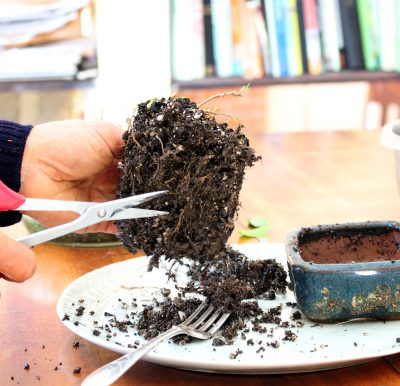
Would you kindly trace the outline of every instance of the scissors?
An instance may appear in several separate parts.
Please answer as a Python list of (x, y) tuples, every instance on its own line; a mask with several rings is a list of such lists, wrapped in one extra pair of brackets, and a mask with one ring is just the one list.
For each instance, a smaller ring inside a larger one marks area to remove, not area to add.
[(144, 218), (168, 214), (168, 212), (153, 210), (134, 208), (136, 206), (153, 199), (167, 192), (166, 190), (147, 193), (101, 203), (57, 200), (29, 198), (13, 191), (0, 180), (0, 211), (18, 210), (21, 211), (71, 211), (80, 214), (78, 218), (70, 222), (34, 233), (17, 239), (20, 242), (28, 246), (34, 246), (86, 227), (103, 221)]

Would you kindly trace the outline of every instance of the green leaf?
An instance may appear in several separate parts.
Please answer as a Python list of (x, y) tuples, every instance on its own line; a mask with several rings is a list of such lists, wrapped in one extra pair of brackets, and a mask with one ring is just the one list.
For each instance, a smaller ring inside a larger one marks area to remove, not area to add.
[(253, 217), (248, 219), (248, 223), (250, 227), (257, 228), (262, 227), (269, 224), (267, 220), (263, 217), (259, 216), (255, 216)]
[(152, 106), (152, 104), (159, 98), (155, 97), (150, 100), (148, 102), (146, 106), (148, 109)]
[(266, 235), (271, 225), (267, 224), (266, 225), (256, 228), (245, 230), (240, 230), (239, 232), (241, 236), (252, 238), (256, 238), (261, 237)]

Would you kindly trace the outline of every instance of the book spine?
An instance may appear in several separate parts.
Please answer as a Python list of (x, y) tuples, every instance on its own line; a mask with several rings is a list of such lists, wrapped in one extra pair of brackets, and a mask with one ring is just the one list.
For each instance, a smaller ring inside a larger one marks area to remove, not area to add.
[(302, 0), (303, 2), (304, 21), (307, 56), (308, 69), (309, 73), (314, 75), (322, 73), (322, 56), (320, 38), (320, 32), (316, 0)]
[(296, 5), (298, 17), (299, 25), (300, 47), (301, 45), (301, 59), (303, 71), (304, 73), (308, 73), (307, 51), (306, 40), (305, 32), (304, 13), (303, 4), (302, 0), (296, 0)]
[(289, 22), (288, 31), (289, 39), (291, 39), (291, 46), (293, 61), (291, 67), (290, 65), (291, 70), (290, 72), (292, 76), (303, 75), (302, 57), (300, 36), (299, 23), (299, 16), (297, 10), (297, 0), (289, 0), (288, 7), (288, 15), (287, 19)]
[(279, 55), (278, 38), (275, 23), (275, 15), (273, 3), (273, 0), (264, 0), (264, 4), (268, 34), (270, 51), (271, 63), (271, 73), (273, 77), (281, 77), (281, 68), (279, 59)]
[(353, 69), (361, 69), (364, 67), (363, 60), (363, 56), (361, 44), (361, 36), (359, 24), (358, 9), (357, 11), (356, 0), (339, 0), (339, 4), (340, 18), (342, 27), (344, 47), (345, 63), (346, 68)]
[(204, 29), (205, 61), (205, 68), (206, 76), (211, 76), (215, 75), (215, 63), (213, 47), (212, 24), (212, 18), (210, 0), (203, 0), (203, 17)]
[(243, 32), (241, 28), (241, 21), (242, 15), (240, 11), (240, 0), (230, 0), (231, 14), (231, 31), (232, 49), (233, 71), (233, 76), (244, 76), (243, 51)]
[(192, 12), (191, 16), (192, 22), (192, 28), (191, 32), (192, 36), (192, 55), (193, 76), (195, 79), (199, 79), (204, 78), (206, 74), (205, 55), (205, 40), (204, 33), (203, 4), (203, 0), (192, 0)]
[(342, 25), (341, 19), (340, 12), (339, 0), (333, 0), (334, 2), (335, 18), (335, 23), (337, 35), (338, 46), (339, 54), (339, 58), (340, 68), (343, 69), (345, 64), (344, 49), (343, 26)]
[(266, 22), (260, 0), (247, 0), (247, 5), (250, 11), (257, 36), (257, 40), (261, 57), (261, 64), (263, 71), (264, 75), (271, 75), (272, 72), (271, 67), (270, 49), (267, 29)]
[(367, 70), (378, 70), (380, 67), (380, 55), (379, 44), (376, 39), (377, 39), (376, 32), (377, 27), (376, 23), (376, 19), (373, 14), (373, 0), (357, 0), (357, 7), (358, 11), (360, 28), (361, 36), (361, 41), (364, 59), (365, 66)]
[(381, 45), (382, 43), (381, 30), (380, 21), (381, 23), (380, 12), (380, 6), (381, 0), (371, 0), (372, 21), (373, 31), (372, 29), (373, 37), (374, 49), (376, 53), (378, 64), (378, 70), (382, 69)]
[(340, 71), (341, 67), (339, 49), (339, 36), (338, 27), (336, 21), (336, 12), (334, 0), (321, 0), (318, 2), (320, 13), (320, 24), (323, 47), (323, 66), (326, 71)]
[(276, 30), (278, 49), (278, 54), (280, 69), (280, 76), (284, 77), (289, 75), (289, 69), (287, 44), (286, 27), (286, 22), (285, 17), (287, 16), (286, 11), (286, 2), (282, 0), (283, 1), (273, 1), (275, 29)]
[(396, 37), (396, 30), (395, 23), (396, 25), (395, 12), (395, 0), (384, 0), (386, 1), (381, 1), (376, 5), (380, 8), (378, 13), (380, 18), (379, 22), (380, 26), (380, 49), (381, 65), (381, 69), (385, 71), (394, 71), (396, 67), (395, 41)]
[(195, 76), (192, 66), (192, 59), (186, 54), (187, 48), (192, 46), (192, 30), (193, 26), (192, 21), (192, 2), (185, 0), (173, 0), (172, 7), (172, 38), (173, 42), (172, 53), (172, 74), (174, 79), (181, 80), (193, 80)]
[(264, 77), (264, 67), (262, 54), (254, 16), (255, 1), (241, 1), (241, 13), (243, 17), (243, 21), (242, 26), (244, 34), (244, 40), (245, 52), (244, 56), (245, 66), (245, 77), (248, 79), (254, 79)]
[(233, 60), (232, 34), (231, 31), (231, 13), (230, 0), (211, 0), (212, 24), (212, 31), (214, 39), (214, 44), (213, 44), (216, 67), (216, 74), (220, 77), (229, 77), (234, 75)]
[(396, 71), (400, 71), (400, 21), (400, 1), (396, 1), (395, 4), (395, 17), (397, 21), (395, 25), (395, 53), (396, 57), (395, 62), (395, 69)]

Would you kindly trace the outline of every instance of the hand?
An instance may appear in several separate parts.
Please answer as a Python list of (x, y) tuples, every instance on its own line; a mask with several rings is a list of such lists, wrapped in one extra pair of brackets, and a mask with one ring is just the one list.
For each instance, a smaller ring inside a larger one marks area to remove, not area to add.
[(8, 237), (0, 232), (0, 243), (1, 247), (0, 260), (0, 278), (4, 278), (10, 281), (22, 282), (31, 277), (34, 273), (36, 266), (36, 259), (32, 250), (26, 246)]
[[(68, 120), (41, 124), (34, 127), (28, 137), (21, 167), (21, 194), (27, 197), (66, 200), (100, 202), (115, 199), (115, 190), (119, 176), (117, 167), (119, 152), (123, 142), (122, 138), (123, 130), (113, 124), (104, 122), (88, 122), (76, 120)], [(32, 212), (28, 213), (47, 228), (76, 218), (76, 214), (69, 212)], [(80, 232), (115, 232), (115, 226), (110, 222), (103, 222), (83, 230)]]

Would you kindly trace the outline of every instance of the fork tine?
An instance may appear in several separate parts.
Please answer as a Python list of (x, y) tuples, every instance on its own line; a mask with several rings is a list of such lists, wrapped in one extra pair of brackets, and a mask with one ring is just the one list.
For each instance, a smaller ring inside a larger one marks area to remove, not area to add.
[(209, 333), (212, 335), (216, 333), (222, 326), (228, 318), (230, 315), (230, 313), (224, 313), (214, 326), (210, 329)]
[(190, 327), (195, 328), (196, 328), (201, 325), (202, 322), (206, 320), (206, 319), (211, 313), (214, 309), (213, 305), (212, 307), (211, 305), (199, 318), (199, 319), (195, 321), (196, 322), (190, 324)]
[(207, 331), (207, 330), (218, 317), (221, 313), (222, 312), (221, 309), (217, 309), (214, 313), (200, 329), (202, 331)]
[(203, 301), (199, 306), (189, 317), (184, 320), (181, 324), (186, 326), (187, 325), (195, 319), (199, 314), (205, 308), (207, 304), (207, 301)]

